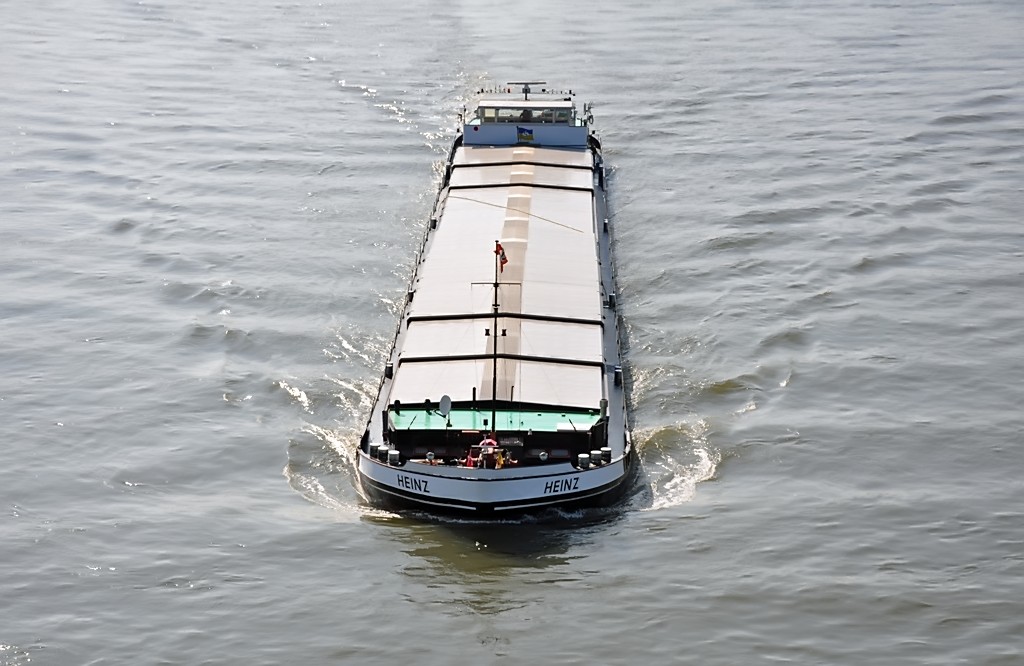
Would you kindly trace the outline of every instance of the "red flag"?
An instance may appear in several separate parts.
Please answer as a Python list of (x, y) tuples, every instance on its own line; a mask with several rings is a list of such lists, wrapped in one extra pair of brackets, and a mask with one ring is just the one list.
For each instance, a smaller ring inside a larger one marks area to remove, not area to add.
[(498, 257), (500, 269), (501, 272), (503, 272), (504, 266), (508, 261), (504, 250), (500, 242), (496, 240), (496, 246), (494, 252)]

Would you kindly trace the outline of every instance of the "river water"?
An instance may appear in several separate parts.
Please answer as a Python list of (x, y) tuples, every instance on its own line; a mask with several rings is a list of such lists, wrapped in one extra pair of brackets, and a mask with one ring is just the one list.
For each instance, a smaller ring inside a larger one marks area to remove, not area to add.
[[(635, 2), (426, 2), (44, 0), (0, 3), (0, 359), (0, 665), (18, 664), (925, 664), (1024, 664), (1024, 243), (1024, 7), (1015, 0)], [(372, 510), (359, 499), (351, 451), (364, 426), (459, 111), (477, 86), (523, 77), (546, 79), (591, 101), (606, 150), (634, 426), (643, 471), (624, 504), (612, 511), (494, 525), (431, 521)]]

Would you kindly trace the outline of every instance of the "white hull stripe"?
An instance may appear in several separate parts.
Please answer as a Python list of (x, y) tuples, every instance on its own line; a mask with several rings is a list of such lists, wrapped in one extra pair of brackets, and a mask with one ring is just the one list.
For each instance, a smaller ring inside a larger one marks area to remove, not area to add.
[(409, 502), (441, 507), (464, 508), (485, 508), (497, 510), (562, 504), (600, 495), (614, 489), (626, 479), (626, 468), (622, 460), (591, 470), (533, 477), (468, 479), (408, 473), (404, 468), (377, 464), (369, 459), (361, 457), (359, 463), (360, 477), (367, 489), (381, 495), (391, 496)]
[(364, 477), (363, 481), (377, 494), (390, 496), (406, 503), (463, 510), (478, 511), (482, 509), (489, 509), (496, 512), (559, 506), (602, 495), (614, 490), (625, 479), (621, 478), (604, 486), (577, 493), (570, 493), (526, 500), (515, 503), (497, 503), (459, 502), (458, 500), (442, 501), (387, 486)]

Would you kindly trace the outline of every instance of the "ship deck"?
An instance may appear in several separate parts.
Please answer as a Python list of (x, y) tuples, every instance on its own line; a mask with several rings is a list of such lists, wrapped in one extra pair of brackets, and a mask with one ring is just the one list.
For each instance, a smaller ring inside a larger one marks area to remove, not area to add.
[[(454, 152), (448, 186), (439, 203), (436, 225), (422, 251), (429, 258), (419, 266), (411, 290), (389, 403), (416, 404), (448, 394), (454, 403), (492, 399), (495, 343), (497, 339), (497, 399), (520, 403), (596, 409), (602, 399), (605, 368), (602, 334), (606, 314), (598, 251), (594, 196), (594, 155), (589, 149), (547, 148), (528, 146), (494, 147), (462, 146)], [(496, 272), (494, 242), (500, 240), (508, 262)], [(495, 276), (497, 280), (498, 325), (495, 333)]]

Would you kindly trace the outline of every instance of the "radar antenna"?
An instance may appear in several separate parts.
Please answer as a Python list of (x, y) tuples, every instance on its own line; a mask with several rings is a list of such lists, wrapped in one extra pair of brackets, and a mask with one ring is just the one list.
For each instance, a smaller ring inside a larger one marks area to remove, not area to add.
[(506, 84), (510, 86), (522, 86), (522, 91), (524, 96), (524, 100), (528, 100), (531, 90), (530, 86), (535, 85), (546, 85), (546, 82), (542, 81), (511, 81)]

